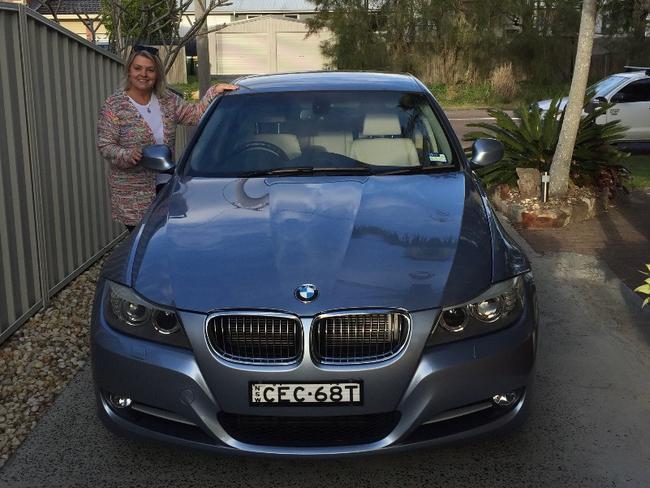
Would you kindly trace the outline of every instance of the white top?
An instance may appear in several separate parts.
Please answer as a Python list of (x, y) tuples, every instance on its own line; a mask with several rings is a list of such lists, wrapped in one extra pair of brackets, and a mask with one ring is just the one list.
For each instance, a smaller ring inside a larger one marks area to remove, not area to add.
[(149, 103), (145, 105), (142, 105), (138, 103), (130, 97), (128, 98), (138, 111), (150, 128), (154, 136), (156, 144), (164, 144), (164, 130), (162, 116), (160, 106), (157, 97), (152, 93)]

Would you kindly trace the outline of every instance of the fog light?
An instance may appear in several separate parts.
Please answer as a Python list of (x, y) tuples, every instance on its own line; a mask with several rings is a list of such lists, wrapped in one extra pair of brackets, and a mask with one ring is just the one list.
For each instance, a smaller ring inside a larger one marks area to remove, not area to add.
[(125, 397), (117, 395), (112, 395), (112, 393), (109, 397), (109, 401), (112, 406), (118, 409), (128, 408), (132, 403), (132, 399)]
[(493, 396), (492, 401), (498, 406), (504, 407), (513, 405), (518, 399), (520, 395), (516, 392), (510, 392), (508, 393), (498, 394)]

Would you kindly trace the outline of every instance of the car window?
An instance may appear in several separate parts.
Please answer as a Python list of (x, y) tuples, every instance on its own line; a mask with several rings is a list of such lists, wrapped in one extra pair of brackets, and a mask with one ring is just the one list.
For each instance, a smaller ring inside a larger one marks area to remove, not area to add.
[(612, 101), (619, 103), (642, 102), (646, 102), (650, 101), (650, 79), (644, 79), (633, 82), (627, 85), (620, 90), (612, 97)]
[(587, 90), (587, 92), (593, 91), (596, 97), (606, 96), (618, 87), (627, 81), (627, 78), (622, 76), (613, 75), (603, 79), (590, 86)]
[(458, 168), (451, 145), (440, 122), (425, 95), (418, 93), (375, 91), (361, 92), (307, 91), (282, 93), (240, 94), (225, 97), (213, 112), (191, 151), (186, 164), (185, 173), (194, 176), (239, 176), (252, 172), (296, 167), (305, 168), (352, 170), (356, 169), (379, 173), (391, 168)]

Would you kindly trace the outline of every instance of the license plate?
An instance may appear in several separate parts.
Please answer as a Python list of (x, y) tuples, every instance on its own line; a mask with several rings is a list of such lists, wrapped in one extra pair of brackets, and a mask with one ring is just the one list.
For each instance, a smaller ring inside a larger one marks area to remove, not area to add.
[(362, 382), (348, 382), (320, 383), (262, 383), (250, 382), (250, 406), (298, 406), (302, 405), (339, 406), (362, 405)]

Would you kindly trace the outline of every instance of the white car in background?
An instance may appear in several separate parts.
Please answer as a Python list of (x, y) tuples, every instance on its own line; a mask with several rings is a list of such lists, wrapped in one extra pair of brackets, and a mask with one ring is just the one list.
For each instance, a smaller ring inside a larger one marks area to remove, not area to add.
[[(625, 72), (612, 75), (601, 80), (589, 87), (587, 91), (593, 90), (595, 94), (593, 103), (614, 103), (615, 105), (608, 109), (605, 115), (596, 119), (600, 123), (605, 123), (614, 120), (620, 120), (623, 126), (627, 128), (622, 140), (626, 142), (650, 142), (650, 67), (641, 67), (625, 66)], [(536, 103), (543, 111), (548, 110), (551, 100), (547, 99)], [(560, 109), (564, 109), (569, 97), (564, 97), (560, 103)]]

